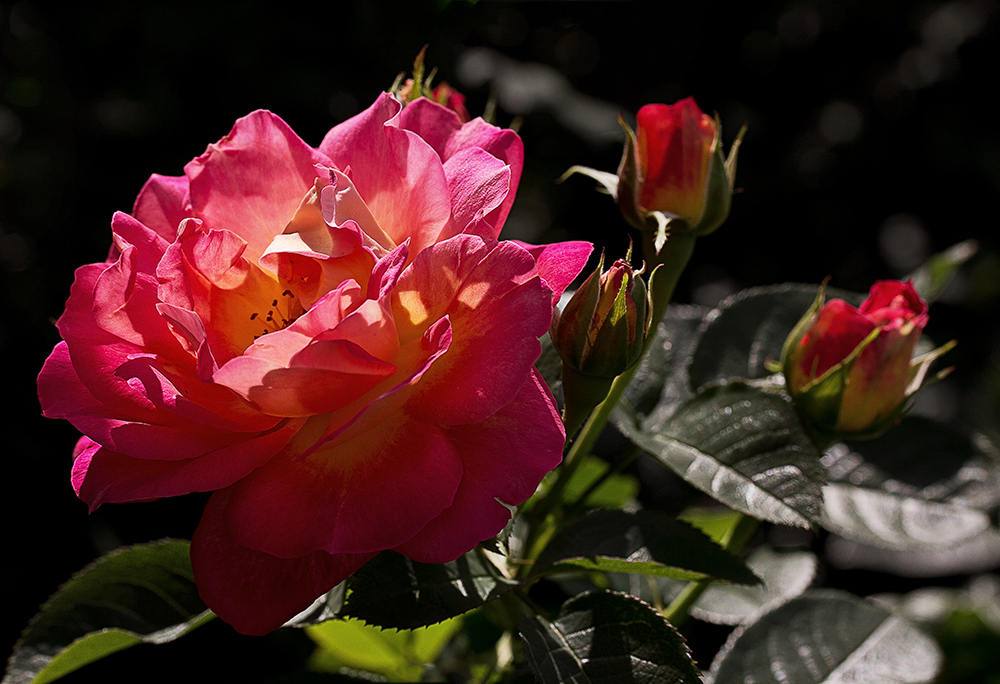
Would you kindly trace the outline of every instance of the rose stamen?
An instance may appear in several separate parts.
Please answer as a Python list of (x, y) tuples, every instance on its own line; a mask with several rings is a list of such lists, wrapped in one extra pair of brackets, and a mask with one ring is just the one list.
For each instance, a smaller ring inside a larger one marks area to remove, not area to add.
[[(286, 289), (281, 294), (280, 298), (273, 299), (266, 313), (259, 311), (251, 313), (250, 320), (264, 323), (265, 327), (259, 334), (254, 335), (255, 341), (264, 335), (281, 330), (291, 325), (304, 311), (293, 312), (293, 308), (297, 305), (296, 297), (291, 291)], [(286, 304), (284, 312), (280, 309), (282, 304)]]

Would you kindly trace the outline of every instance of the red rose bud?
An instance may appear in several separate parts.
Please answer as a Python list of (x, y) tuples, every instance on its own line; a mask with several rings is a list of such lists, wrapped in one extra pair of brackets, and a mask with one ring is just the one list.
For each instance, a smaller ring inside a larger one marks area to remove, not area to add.
[(857, 309), (840, 298), (822, 304), (823, 293), (786, 341), (783, 362), (787, 386), (807, 420), (821, 432), (862, 436), (879, 434), (897, 421), (904, 409), (905, 400), (918, 389), (929, 362), (948, 349), (949, 344), (916, 360), (912, 357), (921, 333), (928, 320), (928, 306), (909, 282), (879, 281), (874, 284), (867, 299)]
[(674, 105), (652, 104), (642, 107), (637, 114), (636, 155), (639, 172), (638, 205), (647, 211), (660, 211), (696, 224), (704, 212), (707, 180), (717, 135), (717, 126), (713, 119), (701, 112), (690, 96)]
[[(735, 171), (736, 157), (743, 133), (739, 134), (727, 160), (722, 157), (721, 125), (718, 120), (703, 113), (692, 98), (688, 97), (672, 105), (652, 104), (642, 107), (637, 114), (637, 130), (634, 136), (628, 131), (627, 149), (619, 170), (618, 196), (620, 205), (624, 202), (630, 205), (624, 211), (646, 218), (653, 217), (662, 228), (668, 221), (683, 221), (689, 230), (698, 235), (708, 234), (720, 226), (729, 214)], [(657, 239), (658, 249), (663, 239)]]
[(616, 200), (623, 215), (629, 223), (644, 233), (655, 254), (646, 254), (646, 259), (654, 262), (667, 238), (668, 228), (698, 236), (708, 234), (720, 226), (729, 214), (738, 152), (746, 127), (740, 131), (726, 158), (722, 156), (721, 125), (718, 118), (709, 117), (700, 110), (691, 97), (672, 105), (652, 104), (642, 107), (637, 114), (637, 132), (633, 132), (624, 121), (619, 120), (626, 132), (626, 143), (617, 175), (575, 165), (562, 178), (579, 172), (597, 180)]
[(576, 292), (561, 312), (556, 311), (551, 328), (552, 341), (563, 362), (563, 379), (566, 408), (564, 416), (568, 427), (571, 419), (583, 420), (592, 409), (605, 398), (613, 380), (641, 358), (649, 323), (646, 285), (636, 274), (627, 260), (617, 260), (608, 271), (602, 273), (603, 254), (597, 267)]
[(470, 121), (471, 118), (465, 104), (466, 99), (464, 95), (450, 86), (446, 81), (433, 88), (430, 99), (444, 106), (458, 114), (460, 120), (464, 123)]

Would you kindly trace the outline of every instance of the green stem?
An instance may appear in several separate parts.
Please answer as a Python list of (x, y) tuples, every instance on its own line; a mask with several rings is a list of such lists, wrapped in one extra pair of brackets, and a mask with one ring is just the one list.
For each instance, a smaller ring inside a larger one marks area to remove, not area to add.
[[(677, 284), (693, 253), (697, 237), (684, 231), (670, 236), (659, 254), (655, 253), (651, 237), (648, 233), (644, 235), (645, 242), (644, 255), (655, 254), (655, 257), (648, 261), (654, 265), (654, 270), (650, 278), (649, 286), (652, 303), (652, 326), (657, 325), (662, 318), (671, 299)], [(647, 338), (647, 345), (654, 335), (650, 334)]]
[(585, 506), (587, 501), (590, 497), (609, 477), (622, 471), (636, 458), (641, 451), (638, 447), (634, 447), (621, 459), (614, 465), (609, 464), (603, 473), (591, 483), (585, 491), (567, 510), (566, 517), (571, 519), (577, 515)]
[[(687, 618), (691, 607), (711, 584), (714, 580), (706, 578), (701, 580), (689, 582), (682, 591), (663, 612), (664, 618), (674, 626), (679, 627)], [(722, 542), (723, 548), (733, 553), (739, 553), (756, 530), (759, 523), (757, 519), (743, 514)]]

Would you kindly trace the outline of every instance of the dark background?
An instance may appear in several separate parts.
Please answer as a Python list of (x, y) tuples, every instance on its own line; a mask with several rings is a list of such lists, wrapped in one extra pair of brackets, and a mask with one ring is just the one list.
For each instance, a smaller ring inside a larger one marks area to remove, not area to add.
[(1000, 131), (993, 106), (1000, 63), (997, 1), (910, 2), (832, 1), (806, 2), (477, 2), (153, 2), (0, 3), (0, 346), (7, 377), (4, 422), (2, 607), (2, 650), (8, 649), (41, 602), (75, 571), (115, 546), (173, 536), (189, 538), (198, 520), (199, 497), (146, 504), (108, 505), (90, 516), (69, 487), (70, 452), (78, 434), (69, 424), (41, 419), (33, 380), (59, 335), (51, 323), (61, 313), (76, 266), (105, 259), (110, 241), (109, 221), (114, 210), (127, 210), (150, 173), (180, 175), (184, 164), (229, 131), (234, 120), (258, 107), (275, 111), (308, 143), (318, 145), (328, 127), (368, 106), (427, 44), (427, 64), (468, 95), (470, 112), (480, 114), (493, 93), (501, 126), (519, 120), (527, 154), (521, 189), (505, 235), (539, 242), (583, 237), (621, 257), (629, 241), (612, 202), (581, 176), (558, 185), (553, 181), (574, 163), (614, 172), (622, 149), (617, 113), (629, 118), (646, 102), (671, 102), (692, 94), (704, 110), (720, 114), (727, 146), (741, 125), (748, 122), (730, 221), (701, 241), (677, 293), (678, 301), (710, 304), (743, 287), (787, 281), (815, 283), (830, 275), (834, 286), (863, 291), (876, 279), (902, 276), (929, 255), (963, 239), (977, 239), (981, 252), (933, 312), (927, 334), (939, 343), (956, 336), (961, 344), (949, 357), (959, 370), (926, 401), (926, 411), (946, 420), (992, 429), (996, 419), (996, 339), (1000, 266), (996, 211), (1000, 188)]

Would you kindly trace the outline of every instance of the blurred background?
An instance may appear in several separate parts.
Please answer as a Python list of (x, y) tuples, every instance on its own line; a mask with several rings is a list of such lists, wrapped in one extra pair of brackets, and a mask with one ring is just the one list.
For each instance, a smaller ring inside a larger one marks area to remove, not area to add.
[(613, 257), (623, 256), (629, 237), (613, 203), (583, 177), (554, 181), (574, 163), (614, 172), (622, 152), (618, 114), (631, 121), (641, 105), (694, 96), (703, 110), (720, 116), (726, 148), (744, 122), (750, 126), (740, 156), (732, 214), (720, 231), (701, 240), (677, 293), (678, 301), (710, 305), (745, 287), (789, 281), (817, 283), (829, 275), (833, 286), (865, 292), (876, 279), (903, 276), (929, 256), (961, 240), (978, 240), (980, 252), (933, 311), (927, 333), (937, 344), (957, 337), (960, 346), (947, 357), (959, 369), (924, 400), (923, 411), (938, 418), (993, 431), (997, 423), (1000, 256), (996, 211), (1000, 190), (1000, 126), (991, 104), (1000, 67), (999, 4), (994, 0), (871, 2), (867, 0), (779, 0), (737, 4), (710, 2), (507, 2), (351, 0), (320, 3), (115, 1), (56, 3), (0, 2), (0, 344), (9, 394), (4, 413), (3, 524), (7, 534), (0, 573), (4, 656), (36, 609), (70, 575), (110, 548), (170, 536), (189, 538), (199, 518), (201, 498), (102, 508), (90, 516), (69, 487), (70, 453), (78, 434), (68, 423), (42, 420), (33, 381), (58, 337), (53, 321), (60, 315), (77, 266), (106, 258), (113, 211), (128, 210), (149, 174), (180, 175), (184, 164), (229, 131), (235, 119), (259, 107), (273, 110), (312, 146), (335, 124), (367, 107), (427, 45), (426, 64), (466, 95), (473, 117), (495, 100), (498, 125), (518, 125), (526, 147), (525, 174), (504, 236), (542, 243), (572, 238), (591, 240)]

